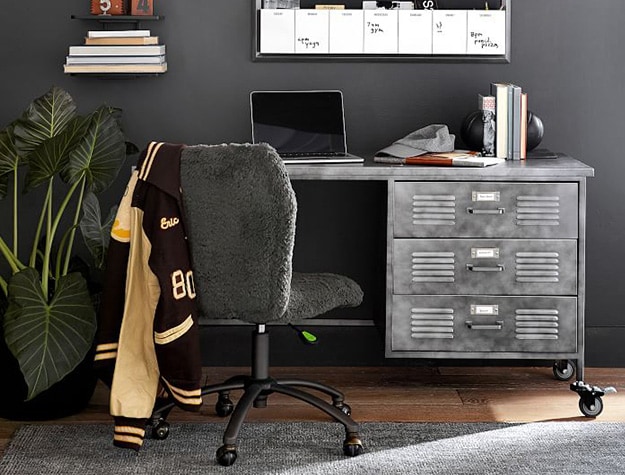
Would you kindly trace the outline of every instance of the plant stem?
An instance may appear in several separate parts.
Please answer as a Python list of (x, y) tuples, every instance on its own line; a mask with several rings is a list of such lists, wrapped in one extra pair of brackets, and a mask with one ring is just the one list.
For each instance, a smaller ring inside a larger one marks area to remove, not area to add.
[(11, 251), (9, 247), (5, 242), (3, 238), (0, 235), (0, 252), (3, 254), (13, 273), (14, 274), (18, 272), (25, 267)]
[(46, 205), (44, 209), (46, 210), (46, 241), (43, 260), (41, 277), (42, 279), (41, 283), (43, 295), (46, 300), (48, 299), (49, 277), (49, 265), (50, 255), (53, 237), (51, 234), (52, 210), (52, 198), (54, 177), (51, 177), (48, 183), (48, 188), (45, 201)]
[(38, 245), (40, 238), (44, 220), (46, 213), (48, 204), (48, 200), (51, 198), (50, 193), (47, 193), (44, 202), (40, 215), (39, 221), (36, 230), (35, 234), (29, 262), (29, 267), (35, 268), (36, 262), (36, 258), (38, 249)]
[(17, 258), (18, 254), (18, 190), (18, 176), (17, 161), (13, 174), (13, 232), (13, 253)]
[[(82, 184), (77, 202), (76, 210), (73, 223), (72, 224), (72, 229), (70, 233), (69, 241), (65, 257), (62, 276), (68, 273), (70, 259), (74, 241), (77, 226), (80, 218), (80, 214), (82, 209), (82, 204), (85, 190), (86, 186), (86, 178), (84, 175), (81, 180)], [(60, 252), (58, 258), (60, 258), (61, 256)]]
[(8, 286), (6, 280), (0, 276), (0, 288), (3, 292), (5, 297), (9, 298), (8, 297)]
[[(52, 221), (52, 199), (50, 199), (48, 211), (46, 248), (44, 254), (44, 261), (42, 271), (42, 289), (44, 292), (44, 296), (48, 297), (48, 282), (50, 271), (50, 257), (53, 239), (63, 215), (77, 187), (83, 182), (84, 178), (81, 179), (72, 184), (58, 210), (53, 222)], [(49, 191), (50, 195), (52, 191), (50, 187)], [(49, 183), (52, 183), (52, 178)]]

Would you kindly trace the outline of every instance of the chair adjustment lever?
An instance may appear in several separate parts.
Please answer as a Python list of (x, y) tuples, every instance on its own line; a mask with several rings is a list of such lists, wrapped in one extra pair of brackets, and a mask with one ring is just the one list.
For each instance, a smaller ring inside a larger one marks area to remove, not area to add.
[(318, 343), (318, 339), (317, 336), (306, 330), (303, 330), (294, 325), (289, 322), (289, 327), (293, 329), (297, 334), (300, 340), (304, 343), (310, 345), (314, 345)]

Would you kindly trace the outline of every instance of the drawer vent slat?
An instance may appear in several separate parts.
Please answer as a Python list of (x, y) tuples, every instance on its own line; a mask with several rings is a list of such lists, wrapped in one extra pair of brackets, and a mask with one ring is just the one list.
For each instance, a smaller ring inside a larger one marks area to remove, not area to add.
[(440, 251), (436, 251), (428, 252), (421, 251), (417, 252), (412, 252), (411, 281), (421, 283), (434, 282), (451, 283), (455, 282), (455, 273), (456, 261), (454, 252)]
[(515, 312), (515, 338), (519, 340), (557, 340), (559, 332), (559, 320), (558, 315), (559, 313), (557, 309), (517, 309)]
[(559, 266), (559, 253), (550, 251), (538, 252), (530, 252), (520, 251), (515, 253), (515, 270), (516, 282), (521, 283), (555, 283), (559, 282), (560, 273)]
[(518, 226), (560, 226), (560, 198), (557, 196), (527, 196), (521, 195), (517, 197), (516, 221)]
[(451, 195), (413, 195), (412, 200), (412, 223), (415, 225), (433, 225), (452, 226), (456, 224), (455, 196)]
[(410, 323), (411, 339), (454, 339), (454, 310), (451, 308), (411, 308)]

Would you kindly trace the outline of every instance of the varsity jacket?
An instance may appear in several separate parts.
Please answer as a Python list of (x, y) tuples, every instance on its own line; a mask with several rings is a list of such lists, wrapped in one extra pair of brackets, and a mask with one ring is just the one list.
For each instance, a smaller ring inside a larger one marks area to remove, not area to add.
[(188, 247), (183, 219), (179, 170), (182, 145), (152, 142), (142, 153), (121, 201), (111, 233), (104, 286), (98, 319), (95, 361), (103, 380), (111, 385), (110, 410), (115, 419), (114, 445), (139, 450), (143, 442), (146, 423), (154, 408), (157, 398), (164, 394), (185, 410), (198, 410), (202, 402), (200, 385), (201, 367), (195, 291)]

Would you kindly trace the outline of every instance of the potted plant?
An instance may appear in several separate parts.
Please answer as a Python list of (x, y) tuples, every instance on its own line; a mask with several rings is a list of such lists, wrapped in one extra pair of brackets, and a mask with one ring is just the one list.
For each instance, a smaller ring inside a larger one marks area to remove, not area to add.
[[(0, 254), (7, 263), (0, 268), (0, 334), (15, 361), (0, 361), (4, 370), (17, 365), (24, 382), (11, 385), (25, 391), (18, 398), (33, 401), (55, 388), (85, 361), (92, 346), (96, 328), (96, 311), (85, 275), (72, 269), (73, 245), (78, 227), (87, 232), (86, 241), (102, 264), (106, 235), (99, 220), (99, 205), (94, 195), (108, 188), (117, 176), (126, 156), (126, 141), (118, 120), (119, 110), (103, 105), (86, 115), (79, 115), (73, 99), (67, 92), (53, 86), (46, 94), (34, 100), (22, 116), (0, 131), (0, 198), (11, 207), (12, 223), (4, 223), (0, 229)], [(19, 200), (25, 192), (34, 195), (41, 208), (22, 206)]]

